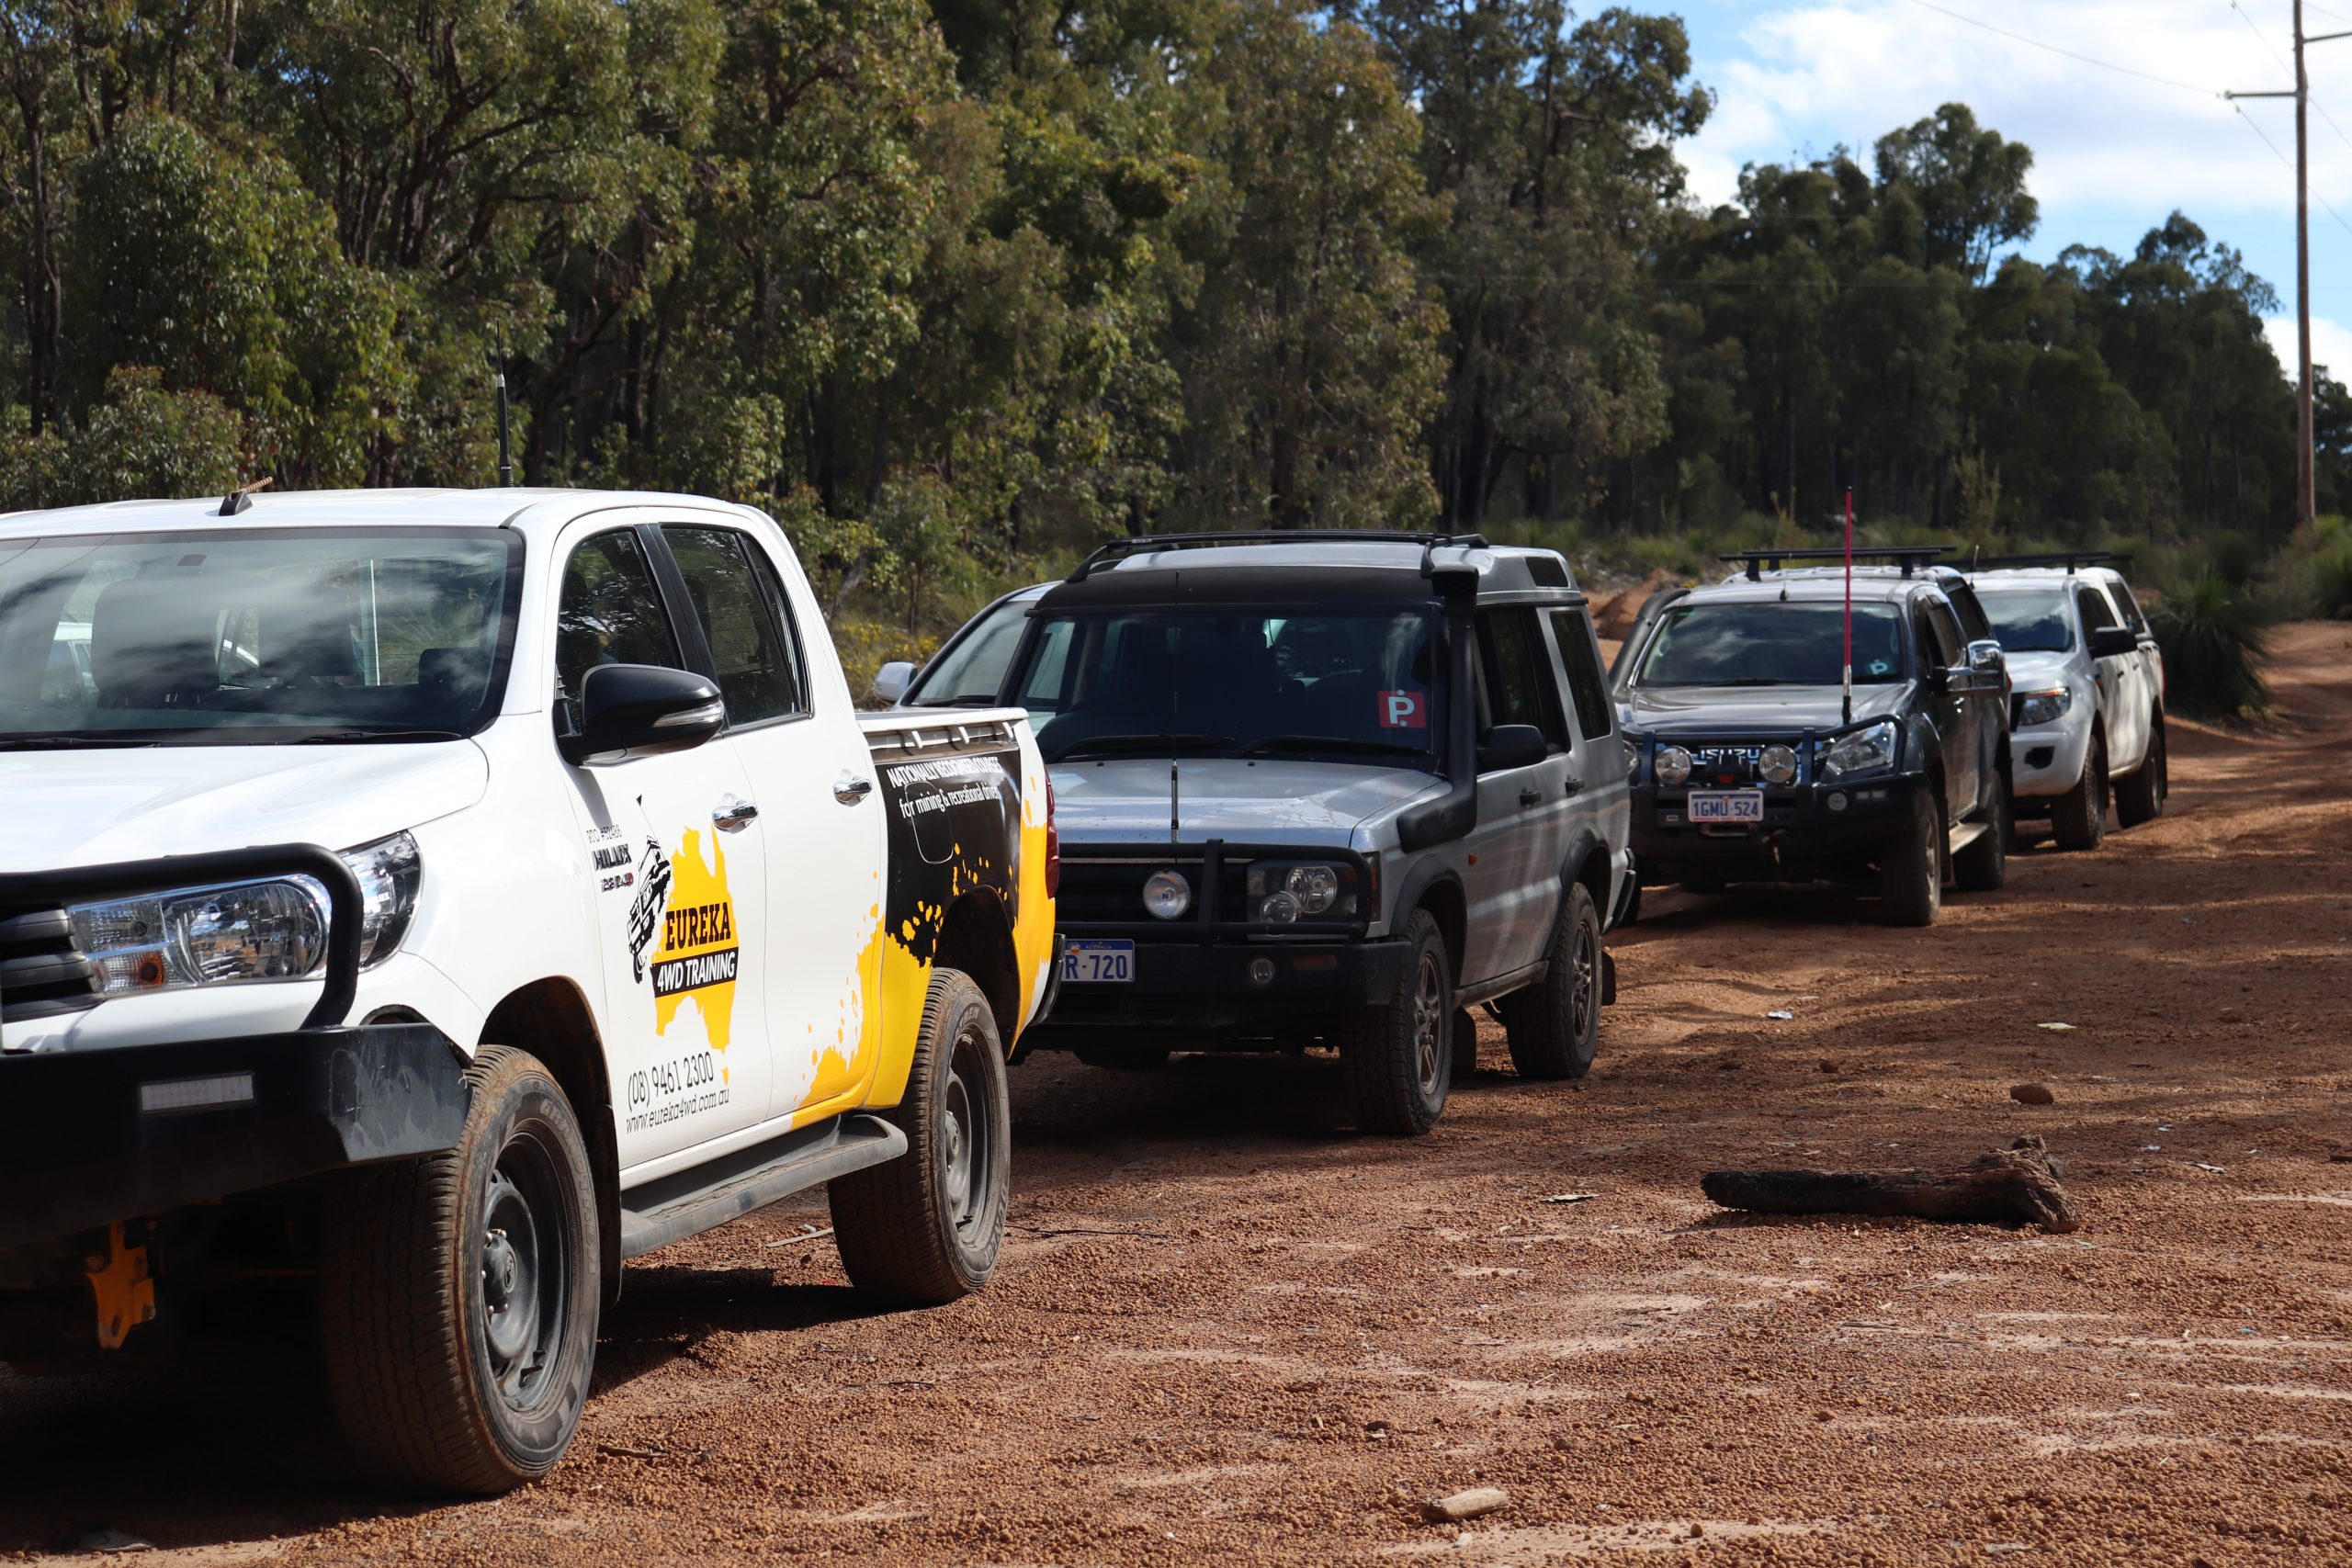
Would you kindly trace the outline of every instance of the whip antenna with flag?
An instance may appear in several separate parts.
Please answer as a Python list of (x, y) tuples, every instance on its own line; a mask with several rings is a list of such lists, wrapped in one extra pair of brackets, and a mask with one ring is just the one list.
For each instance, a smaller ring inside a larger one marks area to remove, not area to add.
[(1843, 724), (1852, 724), (1853, 679), (1852, 645), (1852, 575), (1854, 517), (1853, 490), (1849, 486), (1846, 493), (1845, 522), (1845, 581), (1843, 623)]

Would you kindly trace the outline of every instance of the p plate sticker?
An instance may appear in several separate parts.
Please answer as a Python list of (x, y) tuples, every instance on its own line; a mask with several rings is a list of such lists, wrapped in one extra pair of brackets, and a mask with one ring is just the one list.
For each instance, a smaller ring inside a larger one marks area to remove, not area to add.
[(1377, 692), (1379, 724), (1385, 728), (1427, 729), (1428, 725), (1428, 705), (1425, 693), (1403, 690)]

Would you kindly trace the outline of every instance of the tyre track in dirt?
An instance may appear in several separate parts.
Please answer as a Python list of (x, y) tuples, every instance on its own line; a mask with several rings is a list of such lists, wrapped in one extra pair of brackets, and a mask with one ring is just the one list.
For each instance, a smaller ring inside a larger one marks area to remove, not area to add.
[[(1428, 1139), (1394, 1143), (1349, 1133), (1331, 1061), (1181, 1059), (1163, 1072), (1103, 1072), (1044, 1058), (1015, 1070), (1015, 1223), (997, 1284), (952, 1309), (868, 1315), (844, 1288), (816, 1205), (773, 1211), (633, 1265), (574, 1455), (547, 1483), (497, 1502), (393, 1510), (347, 1489), (316, 1399), (278, 1407), (300, 1356), (212, 1358), (189, 1372), (63, 1390), (0, 1378), (0, 1548), (57, 1549), (98, 1525), (140, 1534), (168, 1562), (646, 1563), (758, 1557), (967, 1562), (1984, 1562), (2333, 1563), (2352, 1561), (2352, 899), (2341, 846), (2352, 836), (2352, 630), (2297, 626), (2279, 638), (2280, 724), (2246, 733), (2175, 725), (2173, 809), (2087, 856), (2029, 848), (2002, 895), (1954, 897), (1931, 931), (1877, 927), (1867, 900), (1816, 889), (1652, 898), (1643, 924), (1612, 938), (1623, 987), (1592, 1077), (1573, 1087), (1521, 1084), (1488, 1024), (1479, 1071)], [(2046, 1137), (2088, 1220), (2079, 1236), (1873, 1220), (1762, 1220), (1713, 1210), (1696, 1179), (1717, 1166), (1955, 1164), (2029, 1131)], [(1482, 1483), (1506, 1488), (1510, 1507), (1464, 1528), (1420, 1524), (1419, 1499)], [(2028, 1078), (2052, 1087), (2054, 1105), (2018, 1106), (2007, 1089)]]

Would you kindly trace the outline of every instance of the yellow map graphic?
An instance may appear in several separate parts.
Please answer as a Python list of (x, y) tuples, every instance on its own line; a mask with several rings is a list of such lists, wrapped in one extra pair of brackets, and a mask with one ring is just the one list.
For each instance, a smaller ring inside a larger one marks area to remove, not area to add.
[[(664, 964), (740, 949), (723, 846), (714, 838), (710, 843), (716, 867), (705, 867), (698, 831), (687, 828), (673, 864), (673, 882), (664, 914), (662, 934), (652, 959), (653, 974), (662, 976)], [(656, 979), (656, 1033), (665, 1034), (683, 1003), (691, 999), (701, 1012), (710, 1046), (723, 1051), (729, 1043), (735, 982), (731, 977), (660, 994), (666, 987)]]

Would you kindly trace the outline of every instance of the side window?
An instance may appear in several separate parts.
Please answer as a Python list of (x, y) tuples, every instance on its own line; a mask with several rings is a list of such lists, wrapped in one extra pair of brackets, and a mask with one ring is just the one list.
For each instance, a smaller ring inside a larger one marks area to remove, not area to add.
[(1613, 725), (1613, 714), (1599, 663), (1597, 646), (1585, 612), (1557, 608), (1550, 612), (1553, 629), (1566, 673), (1570, 696), (1580, 732), (1588, 739), (1606, 739)]
[(587, 672), (597, 665), (628, 663), (683, 668), (678, 644), (642, 546), (632, 531), (621, 529), (594, 536), (574, 548), (565, 567), (557, 622), (557, 705), (567, 733), (580, 733), (579, 700)]
[(1532, 610), (1507, 609), (1488, 613), (1480, 616), (1481, 662), (1487, 704), (1481, 721), (1488, 728), (1516, 724), (1533, 725), (1542, 730), (1555, 750), (1567, 746), (1567, 730), (1559, 708)]
[(2086, 632), (2115, 626), (2120, 624), (2106, 598), (2095, 586), (2086, 583), (2076, 585), (2075, 593), (2078, 609)]
[(746, 536), (729, 529), (665, 525), (663, 530), (708, 643), (731, 725), (741, 726), (808, 712), (793, 642), (780, 618), (781, 598), (754, 565), (755, 548)]
[(1965, 641), (1958, 618), (1950, 604), (1939, 599), (1931, 599), (1927, 602), (1928, 618), (1937, 638), (1942, 662), (1947, 668), (1960, 664)]
[(1978, 598), (1971, 588), (1956, 584), (1948, 586), (1947, 595), (1958, 617), (1964, 643), (1990, 639), (1993, 636), (1988, 619)]
[(2147, 629), (2145, 616), (2128, 586), (2119, 579), (2107, 584), (2108, 589), (2127, 623), (2137, 632), (2145, 633)]

